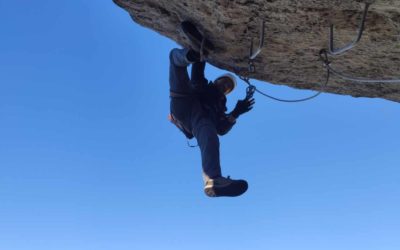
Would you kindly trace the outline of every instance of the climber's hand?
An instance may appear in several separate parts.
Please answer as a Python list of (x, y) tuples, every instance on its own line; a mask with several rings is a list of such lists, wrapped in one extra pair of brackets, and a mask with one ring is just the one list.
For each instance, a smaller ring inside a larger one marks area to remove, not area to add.
[(254, 98), (250, 98), (250, 99), (239, 100), (236, 105), (234, 109), (231, 114), (232, 114), (233, 117), (237, 118), (241, 115), (251, 110), (252, 109), (255, 102), (255, 100)]

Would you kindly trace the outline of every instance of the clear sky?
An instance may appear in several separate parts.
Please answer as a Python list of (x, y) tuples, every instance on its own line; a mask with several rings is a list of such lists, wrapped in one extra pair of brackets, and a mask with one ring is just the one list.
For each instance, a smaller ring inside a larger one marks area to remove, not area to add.
[[(148, 250), (152, 249), (179, 250), (215, 249), (328, 250), (400, 250), (400, 232), (399, 103), (382, 100), (325, 94), (309, 102), (298, 104), (277, 103), (257, 95), (255, 109), (241, 118), (231, 133), (221, 139), (222, 166), (225, 175), (248, 180), (250, 189), (244, 196), (232, 199), (227, 198), (209, 199), (203, 193), (199, 150), (188, 148), (184, 136), (166, 120), (169, 111), (168, 84), (168, 52), (178, 44), (132, 22), (128, 14), (110, 1), (91, 1), (87, 0), (53, 1), (0, 0), (0, 250)], [(257, 82), (257, 86), (273, 95), (285, 98), (307, 97), (311, 92)], [(232, 109), (237, 99), (244, 97), (245, 84), (240, 83), (238, 89), (229, 97), (228, 108)], [(206, 74), (212, 80), (225, 71), (208, 66)]]

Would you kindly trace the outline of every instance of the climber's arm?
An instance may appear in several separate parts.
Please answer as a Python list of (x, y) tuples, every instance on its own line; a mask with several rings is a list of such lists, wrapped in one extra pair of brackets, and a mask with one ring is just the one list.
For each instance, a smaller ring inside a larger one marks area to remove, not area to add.
[(233, 111), (230, 113), (221, 118), (218, 124), (217, 130), (219, 135), (224, 135), (230, 131), (236, 122), (236, 119), (241, 115), (251, 110), (252, 109), (255, 102), (254, 98), (250, 98), (250, 99), (239, 100), (236, 105)]
[(224, 135), (228, 133), (236, 123), (236, 118), (235, 118), (230, 114), (226, 114), (228, 115), (222, 116), (220, 120), (217, 127), (217, 133), (220, 135)]

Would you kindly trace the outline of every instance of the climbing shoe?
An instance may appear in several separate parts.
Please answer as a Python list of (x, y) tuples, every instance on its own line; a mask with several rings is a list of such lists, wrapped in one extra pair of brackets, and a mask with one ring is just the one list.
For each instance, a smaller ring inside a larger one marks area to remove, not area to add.
[(244, 180), (233, 180), (228, 176), (227, 178), (223, 177), (219, 177), (214, 179), (206, 178), (205, 180), (205, 184), (204, 191), (207, 196), (212, 197), (222, 197), (220, 196), (234, 197), (239, 196), (246, 192), (248, 188), (248, 183)]
[(190, 41), (193, 46), (193, 49), (199, 52), (200, 52), (202, 45), (203, 47), (203, 54), (206, 55), (215, 48), (213, 44), (207, 39), (203, 36), (194, 24), (189, 21), (185, 21), (181, 23), (181, 28), (183, 32)]

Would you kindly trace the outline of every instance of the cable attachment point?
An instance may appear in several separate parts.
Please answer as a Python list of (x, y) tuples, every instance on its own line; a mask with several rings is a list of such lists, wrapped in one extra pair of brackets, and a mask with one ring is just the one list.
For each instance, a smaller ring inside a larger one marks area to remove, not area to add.
[(253, 52), (253, 39), (251, 39), (251, 41), (249, 57), (250, 60), (254, 60), (258, 55), (261, 51), (264, 44), (265, 30), (265, 22), (266, 21), (262, 20), (260, 28), (260, 37), (259, 44), (255, 52)]
[(325, 49), (321, 49), (319, 53), (319, 57), (321, 62), (322, 62), (324, 67), (325, 67), (329, 66), (331, 62), (329, 60), (328, 53)]
[(262, 50), (263, 45), (264, 47), (265, 28), (265, 21), (263, 20), (261, 21), (260, 30), (260, 37), (258, 46), (256, 50), (254, 52), (253, 49), (254, 45), (253, 42), (253, 38), (251, 38), (250, 48), (249, 50), (248, 69), (249, 73), (255, 73), (256, 69), (254, 64), (254, 60), (260, 53)]
[(355, 47), (360, 41), (363, 35), (363, 33), (365, 29), (365, 23), (366, 21), (369, 8), (374, 1), (370, 2), (365, 2), (365, 6), (361, 21), (359, 26), (358, 33), (354, 40), (345, 46), (341, 48), (335, 48), (334, 43), (334, 26), (332, 23), (330, 27), (329, 38), (329, 49), (328, 53), (331, 55), (337, 55), (342, 54), (347, 51)]
[(254, 61), (250, 59), (248, 63), (248, 69), (249, 73), (255, 73), (256, 69), (254, 63)]

